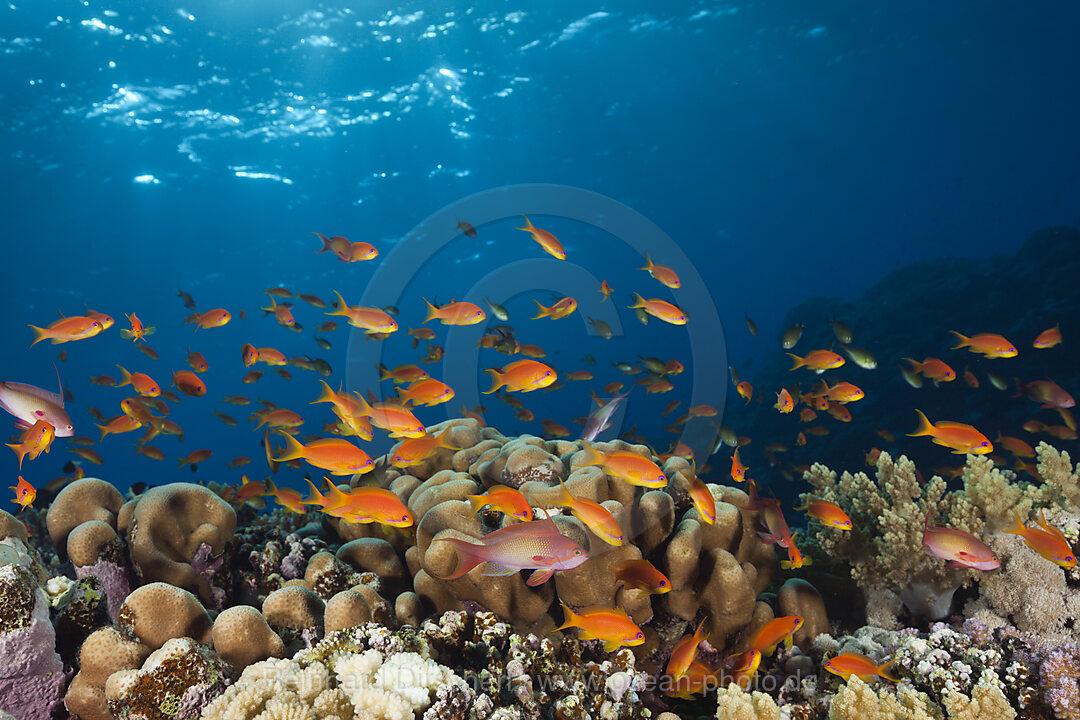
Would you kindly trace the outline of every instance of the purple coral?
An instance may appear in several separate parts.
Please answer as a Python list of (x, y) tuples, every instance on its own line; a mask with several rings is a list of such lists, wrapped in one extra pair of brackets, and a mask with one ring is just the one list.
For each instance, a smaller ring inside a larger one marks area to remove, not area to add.
[(39, 720), (50, 716), (50, 707), (60, 699), (65, 680), (62, 661), (54, 649), (55, 635), (44, 594), (37, 586), (30, 572), (18, 565), (0, 566), (0, 613), (4, 614), (0, 632), (0, 705), (19, 720)]
[(1080, 720), (1080, 646), (1073, 644), (1067, 644), (1051, 650), (1040, 666), (1040, 683), (1043, 693), (1043, 699), (1054, 711), (1058, 720)]

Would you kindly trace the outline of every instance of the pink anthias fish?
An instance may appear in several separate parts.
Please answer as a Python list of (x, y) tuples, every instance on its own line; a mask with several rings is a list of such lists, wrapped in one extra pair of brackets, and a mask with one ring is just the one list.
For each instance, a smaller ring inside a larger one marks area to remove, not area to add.
[(758, 535), (765, 544), (777, 544), (783, 548), (790, 548), (793, 542), (791, 532), (784, 517), (779, 501), (774, 498), (762, 498), (758, 495), (756, 484), (751, 481), (750, 490), (750, 502), (747, 506), (747, 510), (757, 510), (760, 514), (760, 519), (767, 531), (758, 531)]
[(1017, 385), (1017, 393), (1014, 397), (1025, 396), (1037, 403), (1043, 408), (1049, 409), (1054, 408), (1071, 408), (1075, 406), (1075, 400), (1070, 394), (1050, 379), (1043, 381), (1035, 381), (1024, 383), (1018, 379), (1014, 379)]
[(18, 419), (14, 425), (21, 430), (29, 429), (39, 420), (44, 420), (55, 428), (55, 437), (74, 437), (73, 422), (64, 409), (64, 402), (62, 394), (56, 394), (38, 387), (22, 383), (0, 381), (0, 407)]
[(969, 533), (958, 529), (939, 526), (929, 526), (929, 511), (925, 520), (922, 544), (930, 555), (948, 561), (949, 565), (980, 570), (992, 570), (1000, 567), (1000, 562), (992, 550), (981, 541)]
[(581, 439), (585, 441), (593, 441), (605, 430), (611, 426), (612, 418), (619, 406), (629, 394), (628, 390), (625, 394), (618, 394), (609, 401), (592, 412), (587, 418)]
[(553, 521), (549, 518), (513, 524), (488, 534), (477, 544), (454, 538), (437, 538), (435, 542), (441, 541), (451, 543), (458, 552), (459, 560), (457, 571), (443, 579), (457, 579), (483, 563), (481, 574), (487, 576), (506, 576), (528, 569), (534, 570), (526, 582), (529, 587), (539, 586), (550, 578), (556, 570), (568, 570), (583, 564), (588, 558), (587, 552), (572, 540), (562, 535)]

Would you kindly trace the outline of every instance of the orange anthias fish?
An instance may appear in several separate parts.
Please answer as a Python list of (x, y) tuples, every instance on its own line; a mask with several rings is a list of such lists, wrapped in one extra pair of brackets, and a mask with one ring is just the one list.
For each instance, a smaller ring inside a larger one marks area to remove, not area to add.
[(253, 419), (259, 420), (255, 430), (267, 424), (270, 428), (278, 428), (278, 429), (298, 427), (303, 424), (303, 418), (297, 413), (291, 410), (283, 408), (259, 410), (252, 415)]
[(646, 300), (639, 294), (634, 292), (634, 303), (629, 308), (642, 310), (648, 314), (670, 324), (685, 325), (688, 319), (684, 311), (673, 304), (656, 298)]
[(571, 297), (563, 297), (549, 307), (541, 304), (538, 300), (534, 300), (538, 307), (538, 314), (532, 318), (534, 320), (548, 317), (552, 319), (561, 319), (567, 317), (573, 313), (577, 307), (577, 303), (575, 299)]
[(1059, 328), (1059, 324), (1040, 333), (1033, 343), (1033, 347), (1037, 349), (1046, 349), (1056, 346), (1062, 342), (1062, 334)]
[(1003, 529), (1002, 532), (1019, 535), (1030, 548), (1045, 558), (1064, 568), (1068, 569), (1076, 566), (1076, 559), (1063, 533), (1055, 527), (1048, 525), (1041, 510), (1037, 528), (1030, 528), (1025, 526), (1018, 512), (1014, 510), (1015, 522), (1011, 528)]
[(504, 387), (509, 391), (516, 392), (530, 392), (547, 387), (556, 381), (557, 375), (556, 371), (543, 363), (534, 360), (526, 359), (508, 364), (500, 370), (489, 368), (485, 372), (492, 373), (493, 387), (483, 394), (490, 394)]
[(173, 371), (173, 385), (186, 395), (198, 397), (205, 395), (207, 389), (205, 383), (196, 375), (190, 371)]
[(191, 465), (193, 468), (202, 462), (208, 459), (212, 454), (212, 450), (206, 449), (201, 449), (193, 451), (183, 458), (179, 460), (179, 467), (183, 467), (185, 465)]
[(360, 487), (351, 489), (347, 494), (327, 480), (329, 496), (322, 495), (309, 479), (308, 482), (313, 494), (303, 502), (308, 505), (320, 505), (324, 513), (340, 518), (346, 522), (363, 524), (374, 523), (401, 528), (413, 526), (414, 518), (396, 494), (386, 489), (374, 487)]
[(429, 373), (415, 364), (401, 365), (389, 370), (384, 364), (380, 363), (376, 367), (378, 371), (380, 382), (389, 379), (396, 383), (411, 383), (429, 378)]
[(21, 471), (21, 465), (24, 459), (34, 460), (43, 453), (48, 453), (52, 442), (56, 435), (54, 427), (44, 419), (38, 419), (33, 426), (25, 430), (21, 436), (19, 444), (8, 444), (7, 446), (13, 450), (18, 458), (19, 467)]
[(601, 282), (600, 291), (603, 296), (601, 302), (607, 300), (612, 292), (612, 289), (605, 279)]
[(647, 265), (638, 269), (649, 271), (654, 279), (671, 289), (678, 289), (681, 284), (680, 278), (674, 270), (667, 266), (654, 263), (646, 251), (645, 256)]
[(782, 641), (786, 647), (790, 648), (793, 643), (793, 634), (802, 626), (803, 618), (799, 616), (784, 616), (772, 620), (754, 633), (749, 642), (749, 650), (759, 650), (765, 656), (770, 656)]
[(1016, 378), (1017, 393), (1014, 397), (1026, 396), (1031, 400), (1040, 404), (1043, 409), (1062, 408), (1070, 408), (1075, 406), (1075, 400), (1068, 392), (1051, 380), (1024, 383)]
[(585, 607), (580, 614), (574, 613), (565, 603), (561, 603), (565, 614), (564, 623), (555, 630), (561, 630), (575, 627), (579, 629), (579, 638), (584, 640), (591, 639), (602, 640), (605, 651), (612, 652), (623, 646), (635, 646), (644, 643), (644, 635), (638, 626), (634, 624), (622, 608), (614, 609), (601, 606)]
[(424, 299), (427, 312), (424, 323), (437, 318), (443, 325), (469, 326), (483, 322), (486, 318), (486, 314), (479, 306), (468, 302), (454, 302), (438, 307)]
[(748, 381), (742, 381), (737, 384), (736, 389), (737, 393), (746, 400), (747, 405), (751, 402), (753, 395), (753, 385)]
[(324, 314), (335, 316), (343, 316), (348, 318), (348, 324), (364, 330), (366, 334), (390, 333), (399, 329), (396, 321), (382, 309), (362, 306), (349, 307), (341, 295), (335, 290), (338, 304), (336, 309)]
[(562, 245), (554, 235), (546, 230), (540, 229), (533, 226), (528, 217), (523, 215), (525, 222), (525, 227), (515, 228), (530, 233), (535, 241), (550, 255), (560, 260), (566, 260), (566, 253)]
[(189, 347), (187, 350), (187, 361), (192, 370), (199, 373), (206, 372), (209, 367), (208, 363), (203, 355), (198, 352), (192, 352)]
[(105, 437), (111, 434), (120, 434), (133, 431), (143, 426), (144, 423), (136, 417), (127, 414), (123, 414), (109, 420), (106, 424), (97, 426), (101, 434), (99, 441), (104, 440)]
[(626, 559), (610, 565), (617, 579), (622, 581), (627, 587), (641, 590), (648, 594), (663, 594), (671, 591), (671, 584), (669, 579), (647, 560), (641, 559)]
[(472, 515), (476, 515), (484, 506), (490, 506), (505, 514), (523, 521), (533, 520), (533, 512), (529, 503), (519, 490), (501, 485), (494, 485), (484, 494), (467, 496), (472, 508)]
[(820, 374), (826, 370), (836, 368), (842, 366), (845, 362), (844, 358), (838, 354), (828, 350), (813, 350), (804, 357), (800, 357), (792, 353), (786, 353), (794, 360), (794, 364), (791, 370), (795, 370), (802, 367), (806, 367)]
[(276, 486), (272, 479), (266, 479), (269, 486), (268, 495), (273, 497), (277, 503), (291, 511), (297, 513), (302, 513), (306, 512), (306, 507), (303, 502), (302, 494), (293, 488)]
[(551, 502), (556, 505), (569, 508), (572, 514), (605, 542), (614, 546), (620, 546), (624, 544), (624, 538), (622, 530), (615, 519), (608, 510), (598, 503), (573, 496), (566, 487), (560, 478), (562, 493), (557, 499)]
[(45, 328), (29, 325), (34, 333), (35, 338), (30, 347), (43, 340), (49, 340), (53, 344), (57, 344), (84, 339), (95, 336), (103, 330), (101, 323), (91, 317), (77, 316), (63, 318), (54, 322)]
[(788, 390), (784, 387), (777, 395), (777, 401), (774, 406), (780, 413), (784, 414), (792, 412), (794, 405), (793, 399)]
[(926, 357), (922, 363), (907, 357), (902, 359), (912, 365), (912, 371), (936, 382), (950, 382), (956, 380), (956, 373), (950, 366), (938, 358)]
[(847, 382), (840, 382), (830, 388), (828, 384), (823, 382), (824, 388), (822, 394), (831, 402), (844, 404), (857, 401), (863, 398), (865, 395), (863, 390), (851, 383)]
[(787, 547), (788, 558), (780, 562), (781, 568), (786, 570), (793, 569), (798, 569), (811, 564), (811, 558), (804, 557), (794, 541), (794, 537), (798, 534), (799, 530), (791, 534), (789, 543)]
[(715, 505), (715, 500), (707, 485), (696, 475), (696, 467), (691, 469), (691, 475), (689, 479), (690, 488), (689, 493), (694, 507), (704, 522), (711, 525), (715, 523), (716, 510)]
[(1009, 436), (1004, 436), (999, 433), (995, 441), (1003, 448), (1015, 456), (1020, 457), (1035, 457), (1035, 451), (1033, 447), (1021, 439)]
[(377, 403), (371, 404), (362, 396), (356, 393), (359, 407), (355, 412), (356, 417), (368, 417), (373, 425), (389, 432), (391, 438), (422, 438), (426, 433), (424, 425), (405, 407), (392, 403)]
[(631, 484), (654, 489), (666, 487), (667, 479), (660, 467), (647, 457), (632, 452), (620, 450), (609, 452), (602, 452), (586, 443), (582, 454), (574, 464), (578, 466), (598, 466), (607, 474), (625, 481)]
[(972, 352), (981, 354), (988, 358), (1007, 358), (1017, 356), (1018, 351), (1010, 342), (1001, 335), (984, 333), (968, 337), (956, 331), (950, 331), (957, 339), (957, 344), (951, 349), (958, 349), (966, 347)]
[(24, 509), (32, 504), (36, 497), (36, 488), (19, 475), (17, 485), (8, 488), (15, 491), (15, 496), (11, 501), (18, 504)]
[(231, 319), (231, 314), (226, 310), (222, 308), (217, 308), (201, 313), (195, 313), (188, 318), (184, 323), (193, 322), (196, 326), (194, 330), (221, 327), (229, 323)]
[(738, 447), (731, 458), (732, 464), (730, 473), (733, 480), (737, 482), (744, 482), (746, 479), (745, 474), (748, 467), (743, 464), (739, 456)]
[(809, 517), (819, 521), (825, 525), (842, 530), (851, 530), (852, 522), (846, 513), (836, 504), (828, 501), (813, 499), (808, 499), (805, 504), (792, 508), (797, 511), (805, 511)]
[(458, 554), (459, 562), (455, 572), (443, 579), (448, 580), (461, 577), (482, 563), (481, 574), (489, 576), (513, 575), (522, 570), (534, 569), (526, 583), (529, 587), (535, 587), (544, 583), (557, 571), (575, 568), (588, 560), (588, 554), (575, 542), (559, 533), (557, 527), (550, 518), (508, 525), (487, 535), (477, 544), (453, 538), (436, 538), (434, 542), (447, 542), (453, 545)]
[(699, 644), (708, 636), (704, 631), (705, 619), (702, 619), (693, 633), (685, 636), (678, 641), (672, 651), (664, 672), (673, 680), (677, 680), (685, 674), (697, 656)]
[(900, 680), (892, 671), (893, 661), (889, 661), (880, 665), (876, 664), (870, 657), (856, 653), (843, 653), (827, 660), (823, 665), (826, 670), (841, 677), (846, 681), (854, 674), (865, 682), (874, 682), (878, 677), (895, 682)]
[(276, 303), (275, 298), (271, 295), (271, 307), (260, 307), (266, 314), (273, 314), (278, 323), (285, 326), (290, 327), (295, 325), (295, 321), (291, 309), (292, 305), (288, 303), (280, 305)]
[(256, 360), (263, 362), (271, 366), (280, 366), (288, 364), (288, 359), (286, 355), (280, 351), (270, 347), (262, 347), (256, 349), (255, 354)]
[(925, 519), (922, 545), (930, 555), (948, 561), (950, 565), (986, 571), (998, 568), (1002, 565), (992, 550), (981, 541), (969, 533), (953, 528), (929, 525), (929, 510)]
[(117, 365), (121, 372), (122, 376), (116, 387), (121, 387), (130, 384), (135, 390), (140, 395), (148, 397), (156, 397), (161, 394), (160, 387), (154, 380), (147, 375), (142, 373), (129, 373), (126, 369), (121, 366)]
[(274, 458), (274, 462), (285, 462), (296, 459), (303, 459), (313, 466), (329, 471), (333, 475), (349, 475), (366, 473), (374, 468), (374, 464), (368, 454), (345, 439), (337, 438), (319, 439), (303, 445), (290, 435), (282, 432), (286, 445), (283, 454)]
[(952, 449), (954, 454), (964, 454), (969, 453), (978, 455), (987, 454), (993, 451), (993, 445), (985, 436), (970, 425), (948, 421), (940, 421), (935, 425), (931, 423), (923, 412), (916, 409), (919, 419), (919, 426), (915, 432), (907, 434), (911, 437), (930, 436), (934, 443)]
[(151, 326), (145, 326), (140, 320), (134, 312), (129, 314), (125, 314), (130, 324), (130, 329), (122, 329), (120, 333), (122, 337), (131, 339), (135, 341), (141, 340), (145, 342), (145, 338), (155, 332), (155, 327)]
[(425, 461), (440, 449), (459, 449), (452, 447), (446, 437), (451, 428), (447, 428), (437, 435), (426, 435), (416, 438), (410, 438), (403, 440), (393, 452), (391, 466), (402, 468), (415, 466)]

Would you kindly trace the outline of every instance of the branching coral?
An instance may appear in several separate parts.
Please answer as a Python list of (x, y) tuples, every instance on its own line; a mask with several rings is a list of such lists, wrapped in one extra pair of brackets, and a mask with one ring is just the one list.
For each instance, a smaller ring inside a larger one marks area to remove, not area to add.
[[(1065, 586), (1059, 569), (1056, 578), (1034, 578), (1031, 573), (1050, 572), (1051, 568), (1019, 559), (1010, 565), (1007, 557), (1015, 551), (1023, 555), (1019, 543), (996, 539), (991, 532), (1012, 522), (1014, 511), (1026, 520), (1033, 508), (1075, 510), (1080, 496), (1080, 471), (1073, 468), (1067, 455), (1041, 442), (1037, 450), (1045, 485), (1039, 487), (1017, 479), (1013, 472), (996, 468), (989, 457), (969, 455), (962, 475), (963, 489), (947, 493), (945, 480), (935, 475), (922, 485), (913, 464), (903, 456), (895, 462), (884, 452), (878, 458), (876, 482), (863, 473), (838, 475), (818, 463), (804, 475), (816, 490), (811, 495), (839, 504), (852, 517), (853, 529), (848, 532), (813, 524), (809, 532), (824, 559), (843, 559), (851, 564), (851, 576), (868, 591), (880, 594), (882, 587), (897, 592), (911, 612), (936, 619), (948, 614), (954, 589), (977, 578), (989, 592), (984, 594), (982, 610), (998, 606), (1006, 617), (1017, 604), (1006, 600), (1034, 584), (1039, 586), (1030, 593), (1054, 593), (1054, 597), (1030, 597), (1021, 604), (1037, 603), (1036, 613), (1052, 612), (1059, 616), (1065, 604), (1053, 588)], [(922, 547), (923, 528), (927, 518), (933, 524), (959, 529), (981, 538), (997, 551), (1004, 570), (986, 573), (955, 568), (929, 556)], [(1038, 633), (1054, 623), (1032, 621), (1023, 628)]]

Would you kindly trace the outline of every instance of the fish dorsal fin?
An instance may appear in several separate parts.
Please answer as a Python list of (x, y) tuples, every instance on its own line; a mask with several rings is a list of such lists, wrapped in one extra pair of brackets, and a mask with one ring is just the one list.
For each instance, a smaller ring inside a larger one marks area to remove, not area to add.
[(629, 618), (625, 610), (621, 607), (617, 608), (601, 605), (595, 605), (582, 608), (578, 614), (583, 616), (602, 612), (614, 614), (629, 619)]
[(29, 394), (63, 409), (63, 397), (52, 392), (29, 384), (14, 382), (5, 382), (3, 385), (9, 389)]

